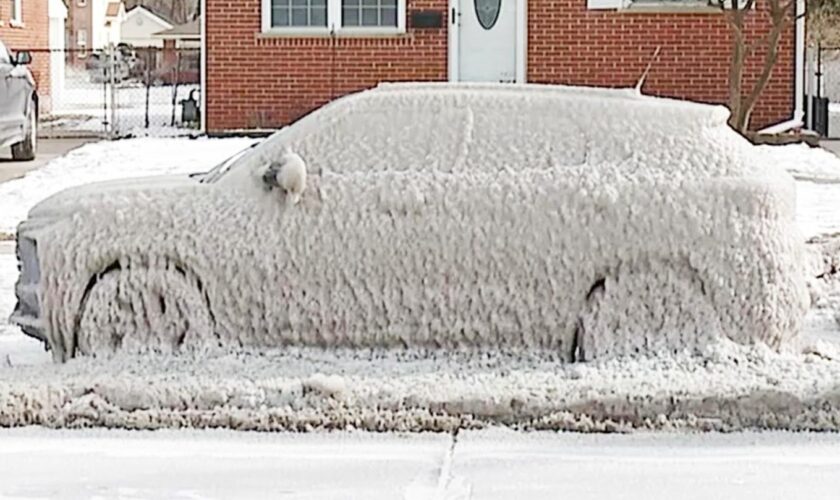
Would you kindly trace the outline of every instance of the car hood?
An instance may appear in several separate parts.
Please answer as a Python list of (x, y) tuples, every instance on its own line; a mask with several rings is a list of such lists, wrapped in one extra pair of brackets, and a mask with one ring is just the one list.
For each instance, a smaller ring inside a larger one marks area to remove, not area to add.
[(151, 191), (157, 192), (201, 186), (196, 179), (184, 174), (121, 179), (91, 183), (63, 190), (47, 198), (34, 206), (29, 212), (28, 217), (30, 223), (35, 223), (39, 220), (53, 219), (69, 215), (78, 211), (93, 207), (100, 209), (110, 206), (124, 205), (129, 198)]

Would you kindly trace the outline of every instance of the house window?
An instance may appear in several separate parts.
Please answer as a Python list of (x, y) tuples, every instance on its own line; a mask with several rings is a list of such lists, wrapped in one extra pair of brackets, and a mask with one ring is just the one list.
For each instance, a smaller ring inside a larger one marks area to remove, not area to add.
[(76, 43), (78, 50), (78, 57), (85, 57), (86, 55), (87, 44), (88, 42), (86, 29), (79, 29), (76, 33)]
[(327, 0), (271, 0), (271, 26), (276, 28), (280, 27), (327, 27)]
[(342, 25), (346, 27), (354, 26), (377, 27), (397, 27), (397, 0), (342, 0)]
[(22, 15), (22, 0), (9, 0), (11, 9), (10, 20), (12, 24), (19, 24), (23, 22)]
[(264, 32), (314, 34), (370, 33), (397, 34), (405, 31), (405, 0), (263, 0), (263, 12), (262, 27)]

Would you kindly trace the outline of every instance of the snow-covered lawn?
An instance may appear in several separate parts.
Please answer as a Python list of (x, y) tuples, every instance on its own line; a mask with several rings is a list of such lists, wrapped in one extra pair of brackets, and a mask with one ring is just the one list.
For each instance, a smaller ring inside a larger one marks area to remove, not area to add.
[(588, 435), (545, 433), (524, 434), (500, 430), (461, 433), (454, 437), (448, 434), (390, 435), (358, 433), (272, 434), (245, 434), (226, 431), (135, 432), (119, 431), (51, 431), (23, 429), (0, 432), (0, 498), (231, 498), (459, 500), (556, 499), (597, 500), (619, 498), (630, 500), (736, 498), (740, 500), (800, 499), (819, 500), (836, 498), (840, 487), (840, 436), (832, 434), (747, 433), (731, 435), (664, 434)]

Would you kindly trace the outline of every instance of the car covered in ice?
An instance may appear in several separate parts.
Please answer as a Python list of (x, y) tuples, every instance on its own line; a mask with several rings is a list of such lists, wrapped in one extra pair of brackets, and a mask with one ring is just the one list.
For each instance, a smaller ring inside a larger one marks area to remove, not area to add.
[(777, 346), (796, 335), (807, 305), (802, 241), (794, 221), (795, 187), (788, 174), (765, 164), (755, 148), (725, 124), (729, 113), (721, 107), (644, 96), (620, 88), (431, 84), (388, 84), (335, 100), (206, 173), (95, 184), (64, 191), (38, 204), (19, 227), (16, 242), (21, 271), (13, 321), (52, 350), (55, 360), (125, 351), (186, 352), (295, 345), (347, 347), (545, 349), (568, 361), (701, 348), (718, 339)]

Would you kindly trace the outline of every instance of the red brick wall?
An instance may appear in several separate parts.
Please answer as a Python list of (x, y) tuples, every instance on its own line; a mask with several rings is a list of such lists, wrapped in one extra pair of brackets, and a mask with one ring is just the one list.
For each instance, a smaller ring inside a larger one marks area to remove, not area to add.
[[(207, 0), (207, 125), (209, 131), (280, 126), (343, 94), (374, 86), (378, 81), (439, 80), (447, 79), (447, 28), (416, 30), (409, 25), (407, 35), (399, 37), (341, 38), (272, 38), (260, 36), (260, 0)], [(657, 46), (663, 47), (644, 88), (647, 93), (719, 103), (725, 102), (730, 47), (728, 29), (720, 13), (668, 14), (588, 11), (584, 0), (529, 0), (528, 75), (529, 82), (614, 86), (634, 86)], [(754, 115), (753, 126), (761, 126), (790, 118), (793, 95), (793, 30), (786, 36), (773, 78)], [(408, 0), (407, 10), (432, 9), (447, 11), (448, 0)], [(749, 62), (755, 75), (759, 59)], [(762, 26), (757, 18), (750, 30)]]
[[(446, 28), (410, 30), (407, 36), (379, 38), (260, 38), (260, 0), (207, 0), (207, 65), (207, 124), (210, 131), (243, 128), (275, 127), (290, 122), (335, 97), (372, 86), (383, 80), (445, 80), (447, 67)], [(410, 0), (409, 9), (447, 9), (447, 0)]]
[(7, 0), (0, 2), (0, 38), (11, 51), (22, 49), (34, 50), (32, 54), (33, 60), (30, 69), (37, 82), (38, 93), (41, 98), (42, 111), (47, 111), (50, 91), (50, 61), (49, 52), (45, 51), (49, 46), (48, 39), (48, 0), (25, 0), (21, 1), (23, 9), (22, 15), (23, 27), (11, 26), (9, 22), (11, 15), (11, 2)]
[[(654, 62), (644, 88), (645, 93), (715, 103), (726, 103), (731, 39), (728, 25), (720, 13), (645, 13), (596, 11), (586, 10), (585, 0), (530, 0), (529, 5), (529, 36), (528, 79), (533, 82), (617, 86), (633, 86), (642, 75), (657, 47), (661, 46), (659, 58)], [(771, 79), (754, 112), (751, 125), (758, 128), (790, 118), (792, 114), (794, 89), (794, 28), (782, 40), (779, 58)], [(764, 6), (759, 4), (760, 14), (751, 16), (748, 34), (752, 40), (760, 40), (759, 33), (767, 29), (769, 21), (764, 18)], [(760, 71), (764, 53), (758, 53), (748, 61), (749, 76), (755, 77)]]

